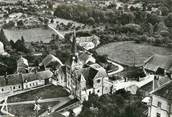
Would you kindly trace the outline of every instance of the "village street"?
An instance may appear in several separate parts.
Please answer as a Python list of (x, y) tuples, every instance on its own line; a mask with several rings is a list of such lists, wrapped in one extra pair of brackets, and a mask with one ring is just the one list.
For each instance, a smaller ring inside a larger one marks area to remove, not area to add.
[[(58, 98), (53, 98), (43, 99), (39, 99), (38, 102), (39, 103), (54, 102), (60, 102), (65, 101), (69, 99), (68, 97), (60, 97)], [(30, 100), (32, 101), (25, 101), (17, 102), (7, 103), (7, 105), (16, 105), (29, 104), (35, 104), (35, 100)], [(3, 104), (0, 104), (0, 106), (3, 106)]]

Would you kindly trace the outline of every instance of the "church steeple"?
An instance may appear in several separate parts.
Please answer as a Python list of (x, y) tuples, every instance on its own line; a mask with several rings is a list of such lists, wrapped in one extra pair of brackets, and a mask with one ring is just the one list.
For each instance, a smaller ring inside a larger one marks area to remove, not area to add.
[(72, 55), (75, 55), (76, 57), (77, 51), (76, 38), (76, 34), (75, 29), (72, 36), (72, 51), (71, 49)]
[(76, 34), (75, 29), (72, 36), (72, 46), (71, 50), (72, 56), (71, 55), (72, 58), (72, 62), (74, 60), (76, 63), (78, 60), (78, 52), (76, 42)]
[(79, 56), (77, 48), (76, 39), (76, 34), (75, 29), (72, 36), (72, 44), (71, 53), (72, 53), (71, 57), (72, 61), (71, 62), (71, 66), (72, 70), (77, 69), (78, 69), (82, 68), (82, 65), (80, 61), (78, 56)]

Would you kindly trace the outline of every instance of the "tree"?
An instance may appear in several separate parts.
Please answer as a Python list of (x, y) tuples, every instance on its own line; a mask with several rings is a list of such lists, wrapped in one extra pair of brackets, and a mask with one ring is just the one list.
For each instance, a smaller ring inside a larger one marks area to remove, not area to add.
[(20, 27), (24, 26), (24, 24), (23, 20), (19, 20), (17, 23), (17, 26)]
[(22, 35), (21, 40), (20, 39), (15, 42), (14, 47), (17, 51), (19, 51), (27, 53), (30, 51), (26, 48), (25, 43), (23, 36)]
[(4, 26), (2, 27), (6, 29), (11, 28), (15, 26), (15, 22), (11, 21), (9, 21), (9, 22), (3, 25)]
[(172, 11), (171, 14), (170, 12), (165, 20), (165, 22), (166, 26), (171, 27), (172, 27)]
[(169, 12), (169, 11), (168, 7), (164, 6), (160, 8), (161, 11), (163, 16), (167, 16)]
[(154, 14), (148, 14), (147, 17), (147, 22), (152, 23), (150, 24), (154, 25), (158, 23), (159, 23), (160, 19), (160, 18), (157, 14), (153, 13)]
[(88, 18), (87, 23), (91, 25), (95, 24), (95, 19), (93, 17), (89, 17), (89, 20)]

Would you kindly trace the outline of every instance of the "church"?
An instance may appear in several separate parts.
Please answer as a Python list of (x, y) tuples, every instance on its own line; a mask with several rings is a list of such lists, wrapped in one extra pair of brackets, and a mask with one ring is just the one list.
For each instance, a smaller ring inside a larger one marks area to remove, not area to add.
[(108, 75), (106, 71), (103, 67), (96, 63), (94, 58), (89, 56), (92, 56), (88, 53), (90, 52), (83, 52), (78, 51), (76, 43), (76, 34), (74, 33), (72, 37), (72, 45), (70, 59), (62, 66), (57, 70), (55, 71), (54, 76), (52, 79), (53, 81), (57, 81), (58, 82), (57, 84), (62, 86), (68, 89), (72, 95), (76, 98), (81, 100), (81, 102), (85, 100), (88, 100), (89, 95), (93, 93), (98, 95), (99, 96), (106, 94), (111, 92), (112, 84), (109, 80), (108, 77)]

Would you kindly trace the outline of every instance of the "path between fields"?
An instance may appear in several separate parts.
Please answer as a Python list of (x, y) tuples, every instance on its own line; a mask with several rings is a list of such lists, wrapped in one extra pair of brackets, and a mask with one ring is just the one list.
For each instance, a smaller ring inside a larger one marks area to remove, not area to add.
[[(38, 103), (43, 103), (50, 102), (63, 101), (70, 99), (67, 97), (60, 97), (58, 98), (54, 98), (42, 99), (38, 100)], [(17, 102), (7, 103), (7, 105), (16, 105), (29, 104), (35, 104), (35, 100), (31, 100), (33, 101), (27, 101)], [(3, 104), (0, 104), (1, 107)]]
[[(51, 109), (51, 113), (55, 112), (55, 110), (67, 103), (72, 99), (68, 97), (64, 100), (60, 101), (61, 102), (56, 105), (52, 107), (51, 107), (50, 111)], [(49, 115), (48, 111), (46, 111), (40, 115), (38, 116), (41, 117), (47, 117)]]
[(124, 69), (124, 67), (119, 64), (116, 63), (111, 60), (107, 60), (108, 62), (118, 67), (118, 69), (119, 70), (113, 71), (107, 74), (110, 76), (123, 71)]

